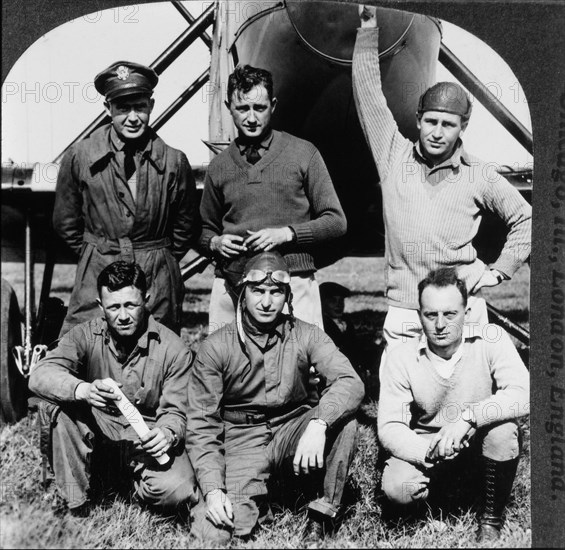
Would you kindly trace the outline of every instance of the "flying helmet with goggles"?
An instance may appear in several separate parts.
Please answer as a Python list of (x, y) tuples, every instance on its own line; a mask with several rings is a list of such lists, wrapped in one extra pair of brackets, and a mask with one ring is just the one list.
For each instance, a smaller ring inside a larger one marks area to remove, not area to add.
[(292, 304), (292, 294), (290, 286), (291, 278), (288, 267), (283, 257), (275, 251), (261, 253), (249, 259), (246, 264), (241, 278), (238, 284), (239, 294), (236, 310), (236, 324), (240, 342), (246, 350), (246, 341), (242, 318), (242, 305), (245, 287), (249, 284), (261, 284), (266, 282), (277, 285), (285, 285), (286, 289), (286, 300), (291, 322), (294, 320)]
[(291, 278), (286, 262), (280, 254), (275, 251), (261, 253), (249, 259), (245, 266), (242, 276), (237, 287), (247, 284), (260, 284), (266, 282), (278, 285), (280, 284), (289, 285)]

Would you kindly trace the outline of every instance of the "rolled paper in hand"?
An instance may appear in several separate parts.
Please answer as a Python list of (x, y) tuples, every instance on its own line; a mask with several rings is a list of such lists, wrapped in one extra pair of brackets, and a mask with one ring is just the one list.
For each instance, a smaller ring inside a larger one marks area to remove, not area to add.
[[(114, 380), (110, 378), (101, 380), (107, 385), (111, 387), (116, 394), (120, 396), (121, 399), (115, 402), (116, 405), (129, 422), (140, 438), (146, 435), (150, 431), (141, 414), (137, 409), (125, 395)], [(166, 453), (160, 456), (154, 457), (161, 465), (168, 463), (170, 458)]]

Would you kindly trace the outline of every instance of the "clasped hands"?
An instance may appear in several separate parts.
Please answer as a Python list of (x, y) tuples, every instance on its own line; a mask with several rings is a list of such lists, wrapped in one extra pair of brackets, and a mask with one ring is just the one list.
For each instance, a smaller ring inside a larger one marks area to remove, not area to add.
[[(100, 379), (97, 379), (90, 383), (84, 381), (78, 385), (75, 391), (75, 398), (79, 401), (84, 401), (93, 407), (105, 412), (114, 412), (119, 411), (117, 403), (121, 398), (114, 390)], [(157, 457), (162, 455), (170, 449), (175, 437), (171, 430), (158, 427), (154, 427), (144, 436), (136, 442), (136, 448), (143, 450), (153, 457)], [(118, 386), (123, 386), (119, 382)]]
[(456, 458), (463, 449), (469, 446), (469, 441), (476, 431), (469, 423), (460, 418), (456, 422), (450, 423), (439, 430), (435, 435), (431, 441), (426, 456), (426, 460), (433, 463)]
[(256, 252), (261, 252), (271, 250), (284, 243), (292, 241), (293, 237), (292, 230), (288, 227), (282, 227), (278, 228), (266, 228), (256, 231), (247, 230), (248, 236), (245, 238), (237, 235), (227, 234), (213, 237), (210, 242), (210, 247), (212, 251), (217, 253), (226, 258), (234, 258), (250, 250)]

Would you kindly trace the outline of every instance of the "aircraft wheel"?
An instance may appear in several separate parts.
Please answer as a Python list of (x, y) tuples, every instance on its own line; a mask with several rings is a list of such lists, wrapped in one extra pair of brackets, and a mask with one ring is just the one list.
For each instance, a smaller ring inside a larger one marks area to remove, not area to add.
[(8, 281), (1, 279), (1, 309), (0, 328), (1, 336), (0, 359), (0, 424), (16, 422), (27, 414), (27, 398), (28, 394), (27, 381), (21, 374), (16, 365), (12, 352), (13, 347), (21, 344), (21, 315), (15, 293)]

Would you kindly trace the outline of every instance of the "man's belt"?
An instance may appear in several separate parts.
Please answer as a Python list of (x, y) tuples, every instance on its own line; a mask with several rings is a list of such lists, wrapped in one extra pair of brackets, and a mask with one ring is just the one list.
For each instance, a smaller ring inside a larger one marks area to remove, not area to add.
[(266, 423), (272, 426), (275, 426), (302, 414), (311, 408), (309, 405), (302, 405), (288, 412), (280, 411), (270, 411), (267, 413), (254, 411), (234, 410), (223, 410), (222, 415), (222, 419), (233, 424), (239, 424), (254, 425)]
[(99, 237), (88, 232), (83, 233), (83, 241), (87, 243), (95, 245), (99, 253), (103, 255), (112, 254), (120, 254), (122, 260), (130, 262), (135, 261), (134, 250), (156, 250), (164, 248), (169, 248), (171, 245), (170, 239), (166, 237), (160, 239), (141, 241), (131, 241), (130, 237), (126, 237), (115, 239), (110, 239), (103, 237)]

